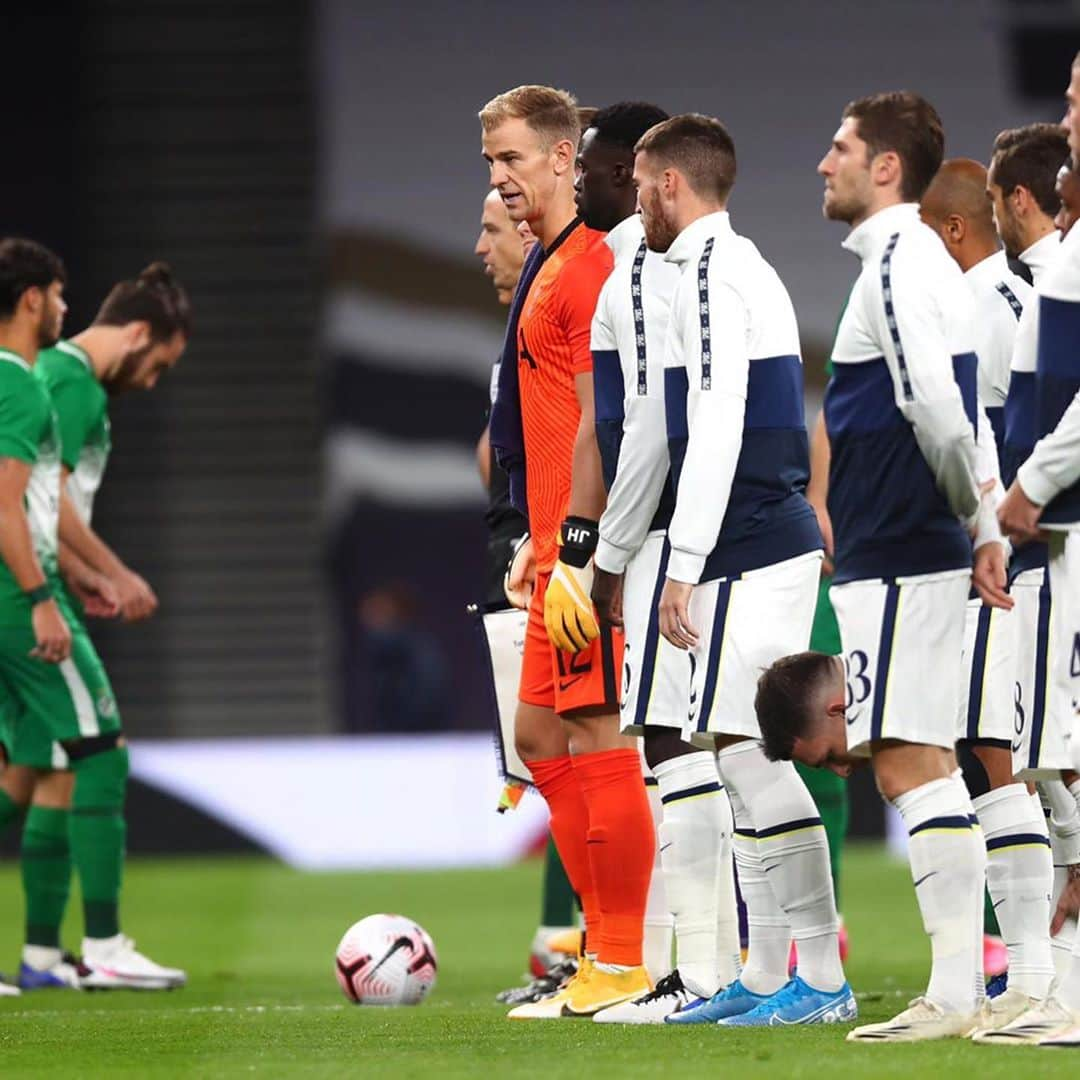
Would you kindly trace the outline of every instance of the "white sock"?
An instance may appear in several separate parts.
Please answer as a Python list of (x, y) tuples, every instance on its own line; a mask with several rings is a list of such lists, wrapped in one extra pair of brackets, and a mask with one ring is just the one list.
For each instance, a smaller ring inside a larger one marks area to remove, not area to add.
[(22, 962), (38, 971), (43, 971), (50, 968), (62, 960), (62, 952), (60, 948), (25, 944), (22, 950)]
[[(909, 833), (909, 860), (925, 931), (931, 940), (932, 966), (926, 997), (946, 1011), (973, 1015), (979, 1005), (976, 984), (982, 969), (981, 931), (986, 852), (981, 834), (971, 827), (970, 801), (953, 778), (928, 782), (893, 800)], [(976, 936), (972, 927), (980, 927)]]
[[(1080, 862), (1080, 811), (1072, 794), (1060, 780), (1038, 782), (1039, 792), (1047, 812), (1053, 864), (1053, 887), (1050, 906), (1051, 914), (1055, 911), (1061, 895), (1067, 883), (1068, 866)], [(1052, 954), (1056, 974), (1059, 979), (1066, 976), (1071, 965), (1073, 946), (1077, 936), (1077, 919), (1071, 916), (1056, 936), (1051, 939)]]
[(710, 997), (717, 989), (717, 913), (720, 873), (730, 873), (730, 864), (721, 866), (726, 844), (733, 827), (731, 810), (710, 752), (681, 755), (653, 767), (658, 782), (663, 809), (659, 832), (659, 847), (669, 905), (674, 920), (677, 966), (684, 985), (699, 996)]
[(741, 893), (746, 906), (749, 937), (747, 961), (739, 976), (740, 981), (750, 992), (758, 994), (772, 994), (788, 981), (787, 968), (791, 942), (791, 930), (786, 916), (778, 904), (759, 857), (757, 840), (749, 810), (733, 786), (726, 784), (734, 819), (733, 849)]
[(813, 988), (826, 992), (839, 990), (845, 983), (838, 945), (839, 922), (835, 904), (826, 835), (813, 800), (791, 762), (770, 762), (757, 742), (740, 743), (721, 752), (720, 760), (724, 778), (747, 804), (757, 839), (757, 853), (766, 879), (786, 917), (798, 949), (799, 976)]
[[(657, 850), (647, 898), (643, 938), (643, 963), (654, 985), (672, 971), (673, 920), (669, 909), (659, 851), (660, 843), (659, 838), (656, 845)], [(658, 829), (661, 816), (661, 805), (659, 787), (651, 772), (646, 772), (646, 790), (655, 829)]]
[(734, 818), (728, 791), (724, 790), (728, 805), (728, 813), (732, 815), (731, 825), (725, 835), (721, 853), (718, 892), (716, 933), (717, 985), (721, 990), (739, 978), (742, 968), (738, 908), (736, 892), (733, 839), (734, 835)]
[(1041, 806), (1037, 813), (1024, 783), (1014, 783), (975, 798), (974, 805), (987, 848), (987, 884), (1008, 953), (1008, 985), (1034, 998), (1044, 999), (1054, 975), (1049, 932), (1053, 861)]

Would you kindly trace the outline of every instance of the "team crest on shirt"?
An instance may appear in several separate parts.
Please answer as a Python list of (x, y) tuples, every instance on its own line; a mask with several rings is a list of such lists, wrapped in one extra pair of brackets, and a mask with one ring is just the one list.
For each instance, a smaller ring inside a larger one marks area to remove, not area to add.
[(117, 714), (117, 705), (114, 697), (107, 691), (101, 691), (97, 697), (96, 708), (98, 715), (109, 719)]

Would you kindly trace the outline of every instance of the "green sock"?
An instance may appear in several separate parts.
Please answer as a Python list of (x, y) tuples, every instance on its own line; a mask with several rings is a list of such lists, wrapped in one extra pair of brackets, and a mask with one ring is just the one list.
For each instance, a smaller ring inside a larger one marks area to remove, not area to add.
[(988, 891), (986, 891), (984, 897), (984, 933), (1001, 937), (1001, 931), (996, 916), (992, 900)]
[(4, 829), (17, 819), (21, 809), (1, 787), (0, 789), (0, 830)]
[(65, 809), (31, 806), (27, 814), (22, 834), (21, 867), (26, 906), (26, 944), (54, 948), (60, 948), (60, 930), (70, 890), (71, 862), (69, 839), (69, 812)]
[(549, 838), (545, 856), (542, 901), (541, 926), (572, 926), (574, 922), (574, 893), (556, 848), (553, 840)]
[(125, 853), (126, 827), (123, 815), (123, 803), (127, 774), (127, 749), (122, 747), (95, 754), (74, 762), (75, 784), (70, 821), (70, 836), (72, 857), (79, 876), (83, 899), (86, 937), (107, 938), (119, 934), (119, 899)]
[(818, 809), (826, 834), (837, 907), (840, 908), (840, 885), (842, 850), (847, 833), (849, 818), (848, 790), (845, 780), (828, 770), (807, 767), (796, 762), (796, 768), (803, 779)]

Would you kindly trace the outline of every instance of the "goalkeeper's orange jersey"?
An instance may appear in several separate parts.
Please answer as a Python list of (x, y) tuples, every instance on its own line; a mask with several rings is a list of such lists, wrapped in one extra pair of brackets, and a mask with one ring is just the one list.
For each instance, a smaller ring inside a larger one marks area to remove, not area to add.
[(613, 267), (613, 254), (604, 242), (604, 233), (592, 230), (576, 219), (552, 246), (527, 295), (518, 323), (518, 367), (525, 454), (529, 522), (538, 570), (549, 571), (557, 560), (557, 534), (568, 508), (574, 444), (581, 416), (575, 385), (575, 375), (591, 371), (590, 329), (600, 289)]

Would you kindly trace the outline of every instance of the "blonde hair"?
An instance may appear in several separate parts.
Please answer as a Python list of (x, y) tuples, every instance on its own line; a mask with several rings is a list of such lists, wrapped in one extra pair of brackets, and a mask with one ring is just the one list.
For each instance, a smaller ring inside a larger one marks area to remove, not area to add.
[(568, 91), (540, 85), (524, 85), (497, 95), (480, 110), (479, 117), (484, 132), (490, 132), (509, 119), (524, 119), (529, 128), (540, 136), (546, 149), (563, 139), (577, 145), (580, 131), (579, 113), (576, 99)]

